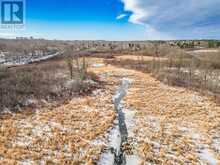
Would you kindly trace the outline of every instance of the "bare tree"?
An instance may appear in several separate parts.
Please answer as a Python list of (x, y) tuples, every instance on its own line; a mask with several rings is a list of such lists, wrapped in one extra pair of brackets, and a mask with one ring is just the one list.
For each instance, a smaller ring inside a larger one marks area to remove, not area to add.
[(73, 65), (73, 59), (71, 55), (72, 55), (72, 51), (71, 47), (67, 47), (64, 53), (65, 58), (66, 56), (65, 61), (66, 63), (69, 71), (70, 77), (72, 80), (73, 78), (73, 73), (74, 65), (73, 67), (74, 63)]

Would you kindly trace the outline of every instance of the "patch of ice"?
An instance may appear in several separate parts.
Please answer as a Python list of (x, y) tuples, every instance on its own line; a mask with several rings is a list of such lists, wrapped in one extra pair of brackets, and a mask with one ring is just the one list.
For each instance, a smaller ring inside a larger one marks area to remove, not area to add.
[(123, 97), (126, 95), (127, 91), (128, 88), (131, 81), (130, 79), (124, 78), (122, 80), (122, 85), (120, 87), (117, 91), (115, 95), (114, 97), (113, 95), (113, 101), (117, 107), (118, 105), (119, 107), (119, 104)]
[(38, 104), (38, 100), (34, 99), (28, 99), (24, 101), (23, 104), (25, 106), (37, 105)]
[(84, 111), (90, 113), (91, 112), (95, 112), (97, 110), (87, 107), (83, 109)]
[(137, 156), (131, 155), (133, 156), (126, 156), (126, 165), (136, 165), (140, 164), (140, 160), (141, 161), (139, 157)]
[(5, 108), (0, 112), (3, 114), (9, 114), (14, 116), (14, 113), (11, 113), (13, 112), (9, 110), (11, 109)]
[(50, 135), (51, 133), (51, 127), (50, 129), (49, 125), (45, 124), (39, 124), (35, 126), (32, 130), (33, 135), (36, 136), (41, 137), (45, 135), (45, 134)]
[(211, 165), (217, 165), (219, 163), (217, 159), (216, 159), (214, 155), (211, 151), (207, 149), (204, 149), (198, 154), (201, 159), (204, 160)]
[[(70, 131), (70, 130), (66, 128), (62, 125), (60, 123), (52, 122), (53, 121), (49, 122), (50, 127), (56, 128), (62, 131)], [(48, 131), (49, 131), (49, 130), (48, 129)]]
[(190, 136), (192, 136), (192, 139), (197, 140), (201, 139), (201, 135), (197, 133), (194, 133)]
[(21, 160), (19, 164), (22, 165), (30, 165), (34, 164), (34, 161), (30, 160), (23, 160), (22, 162)]
[(99, 68), (99, 67), (103, 67), (105, 65), (103, 64), (93, 64), (92, 67)]
[(218, 137), (219, 138), (215, 137), (217, 138), (213, 139), (212, 147), (216, 152), (220, 153), (220, 138)]
[(93, 96), (99, 96), (103, 94), (103, 93), (102, 89), (96, 89), (98, 90), (94, 90), (92, 93)]
[(96, 138), (98, 139), (93, 140), (90, 142), (88, 143), (95, 146), (100, 145), (105, 145), (104, 140), (100, 138)]
[(160, 143), (156, 142), (152, 142), (152, 143), (154, 147), (154, 149), (159, 150), (161, 146)]
[(110, 149), (113, 148), (117, 150), (120, 150), (121, 138), (120, 132), (119, 130), (119, 126), (117, 125), (111, 130), (110, 131), (108, 139), (109, 143), (108, 144), (108, 150), (102, 154), (99, 163), (98, 161), (98, 165), (113, 165), (114, 163), (114, 158), (115, 158), (113, 153), (112, 153)]
[(1, 58), (0, 59), (0, 63), (4, 63), (5, 61), (5, 59)]
[(189, 128), (185, 127), (178, 127), (179, 130), (183, 132), (189, 132)]
[(156, 132), (160, 130), (160, 119), (159, 121), (158, 117), (150, 116), (146, 116), (145, 119), (145, 121), (149, 121), (149, 123), (152, 129)]
[(135, 122), (134, 118), (136, 111), (128, 109), (123, 109), (123, 113), (125, 114), (125, 121), (127, 128), (128, 132), (128, 136), (131, 137), (133, 137), (134, 136), (133, 131), (134, 125), (135, 127)]

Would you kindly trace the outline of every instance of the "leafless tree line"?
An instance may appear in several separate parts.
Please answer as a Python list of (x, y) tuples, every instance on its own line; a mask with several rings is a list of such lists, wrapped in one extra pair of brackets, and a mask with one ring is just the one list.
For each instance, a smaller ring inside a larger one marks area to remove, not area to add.
[[(145, 51), (141, 52), (141, 54), (138, 54), (138, 61), (130, 59), (123, 60), (119, 59), (106, 60), (106, 62), (115, 65), (119, 65), (125, 67), (137, 69), (146, 72), (151, 73), (153, 76), (169, 85), (183, 86), (188, 88), (202, 91), (211, 92), (218, 95), (220, 94), (220, 51), (217, 53), (208, 53), (198, 54), (193, 55), (186, 52), (185, 50), (178, 47), (172, 47), (165, 43), (166, 44), (149, 44)], [(150, 61), (148, 58), (145, 61), (145, 56), (150, 57)]]
[[(197, 55), (193, 55), (187, 54), (183, 49), (167, 47), (155, 45), (150, 51), (153, 56), (153, 59), (148, 67), (148, 71), (149, 71), (155, 74), (155, 76), (162, 80), (167, 82), (168, 84), (175, 85), (185, 86), (191, 88), (196, 88), (202, 90), (208, 90), (212, 92), (220, 94), (220, 52), (216, 53)], [(144, 63), (143, 58), (141, 63)]]

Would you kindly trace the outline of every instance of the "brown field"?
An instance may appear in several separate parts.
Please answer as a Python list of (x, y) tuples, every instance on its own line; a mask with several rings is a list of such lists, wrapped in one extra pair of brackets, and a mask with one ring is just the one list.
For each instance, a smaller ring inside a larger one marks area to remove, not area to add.
[[(155, 57), (151, 56), (142, 56), (138, 55), (140, 56), (134, 55), (122, 55), (120, 56), (121, 55), (114, 57), (118, 60), (129, 60), (142, 61), (142, 60), (146, 61), (150, 61), (154, 60)], [(167, 60), (167, 58), (163, 58), (165, 57), (161, 58), (159, 59), (161, 60)]]
[(26, 163), (31, 164), (37, 164), (41, 163), (52, 164), (80, 164), (84, 163), (91, 164), (98, 161), (101, 152), (105, 145), (105, 135), (107, 130), (111, 127), (112, 123), (115, 118), (115, 114), (111, 99), (115, 88), (113, 85), (108, 85), (103, 89), (96, 90), (92, 95), (75, 98), (64, 104), (56, 107), (47, 107), (38, 109), (28, 108), (21, 112), (16, 114), (8, 113), (1, 114), (0, 121), (0, 164), (4, 163), (9, 164), (22, 164)]
[(187, 163), (194, 164), (211, 164), (211, 162), (220, 163), (220, 152), (219, 148), (220, 140), (219, 128), (220, 118), (220, 106), (216, 104), (214, 100), (199, 93), (179, 87), (171, 87), (162, 83), (151, 76), (151, 75), (130, 69), (127, 69), (116, 67), (110, 65), (99, 69), (100, 71), (95, 73), (109, 73), (110, 75), (107, 81), (110, 81), (112, 76), (121, 79), (126, 77), (130, 79), (132, 83), (124, 102), (128, 111), (136, 112), (133, 118), (133, 125), (129, 129), (129, 147), (131, 155), (138, 155), (140, 164), (144, 163), (167, 164), (183, 164)]
[[(24, 66), (15, 69), (11, 68), (5, 79), (1, 80), (7, 82), (6, 88), (14, 90), (15, 95), (12, 97), (25, 99), (31, 96), (40, 100), (45, 99), (45, 105), (33, 107), (31, 106), (21, 107), (17, 113), (6, 111), (0, 115), (0, 164), (95, 164), (99, 163), (100, 157), (106, 148), (108, 150), (109, 136), (109, 131), (117, 117), (112, 99), (123, 78), (129, 79), (131, 83), (126, 96), (123, 101), (126, 124), (128, 125), (128, 142), (124, 152), (128, 155), (137, 157), (137, 164), (162, 164), (166, 165), (177, 164), (220, 164), (220, 136), (219, 131), (220, 125), (220, 107), (214, 96), (206, 93), (217, 93), (219, 88), (210, 88), (202, 86), (203, 93), (199, 90), (195, 90), (193, 85), (193, 79), (184, 83), (186, 79), (179, 79), (189, 74), (183, 74), (188, 65), (190, 60), (196, 58), (186, 55), (183, 61), (179, 57), (171, 61), (169, 55), (159, 58), (161, 59), (147, 56), (117, 55), (113, 58), (109, 59), (101, 58), (86, 58), (88, 77), (80, 82), (77, 87), (78, 90), (59, 90), (51, 96), (57, 96), (50, 100), (46, 100), (51, 94), (51, 86), (56, 85), (64, 87), (66, 83), (71, 79), (65, 61), (60, 59), (57, 61), (51, 60), (41, 63)], [(78, 80), (80, 75), (77, 68), (74, 63), (73, 81)], [(28, 74), (29, 71), (31, 76), (26, 79), (32, 84), (30, 85), (24, 81), (23, 76)], [(17, 93), (18, 87), (11, 82), (18, 82), (19, 86), (24, 93)], [(91, 81), (96, 84), (83, 86), (81, 83)], [(127, 116), (131, 113), (135, 114), (128, 121)], [(176, 72), (172, 72), (166, 68), (172, 68)], [(80, 58), (81, 63), (84, 58)], [(9, 101), (8, 105), (13, 105)], [(175, 75), (179, 77), (171, 77)], [(3, 100), (1, 104), (5, 104)]]

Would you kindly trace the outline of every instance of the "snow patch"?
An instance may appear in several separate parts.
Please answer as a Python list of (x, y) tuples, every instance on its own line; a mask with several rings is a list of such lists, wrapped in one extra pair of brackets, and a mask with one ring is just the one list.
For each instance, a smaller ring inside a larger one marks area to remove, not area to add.
[(204, 149), (198, 154), (201, 159), (207, 161), (207, 163), (209, 163), (211, 165), (217, 165), (218, 164), (218, 160), (216, 159), (214, 155), (211, 151), (207, 149)]
[(128, 130), (128, 134), (131, 138), (132, 137), (134, 136), (133, 131), (134, 125), (135, 127), (135, 122), (134, 118), (136, 111), (128, 109), (123, 109), (123, 113), (125, 114), (125, 122)]
[(104, 66), (104, 64), (93, 64), (92, 67), (99, 68)]
[(141, 161), (139, 157), (137, 156), (131, 155), (133, 156), (126, 156), (126, 165), (136, 165), (140, 164), (140, 160)]

